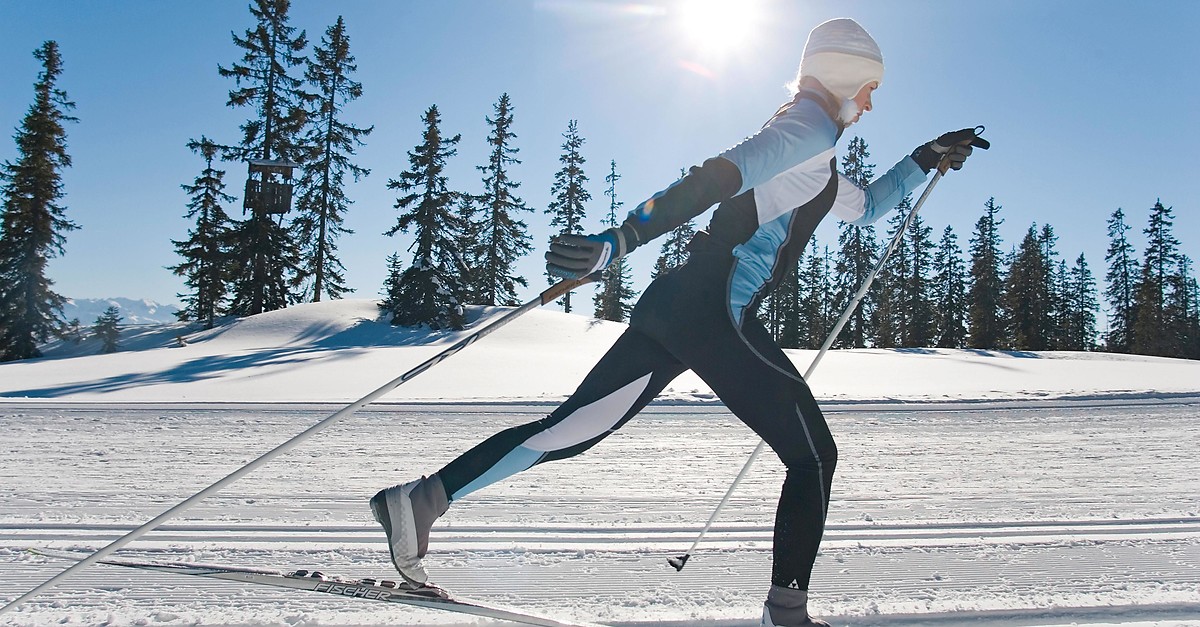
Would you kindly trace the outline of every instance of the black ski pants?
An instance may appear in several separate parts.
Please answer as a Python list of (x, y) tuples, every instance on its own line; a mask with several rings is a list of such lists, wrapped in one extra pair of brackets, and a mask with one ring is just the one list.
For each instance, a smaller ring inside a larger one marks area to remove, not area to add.
[(653, 282), (636, 306), (630, 327), (594, 367), (572, 396), (545, 418), (497, 433), (447, 465), (438, 473), (452, 501), (486, 485), (543, 462), (568, 458), (583, 452), (629, 421), (683, 371), (691, 369), (717, 394), (731, 412), (766, 441), (787, 468), (777, 509), (774, 531), (772, 584), (807, 590), (824, 527), (838, 450), (816, 401), (798, 371), (760, 323), (751, 316), (737, 326), (729, 312), (727, 279), (733, 262), (729, 256), (694, 257), (688, 264)]

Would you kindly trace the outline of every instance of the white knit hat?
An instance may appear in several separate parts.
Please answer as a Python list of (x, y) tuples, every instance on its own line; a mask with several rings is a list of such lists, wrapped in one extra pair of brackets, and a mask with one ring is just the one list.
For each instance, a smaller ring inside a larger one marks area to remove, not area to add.
[(851, 18), (836, 18), (820, 24), (811, 31), (805, 46), (799, 73), (799, 79), (810, 76), (818, 80), (829, 92), (842, 99), (852, 99), (866, 85), (874, 81), (882, 82), (884, 70), (883, 59), (879, 46), (865, 29)]

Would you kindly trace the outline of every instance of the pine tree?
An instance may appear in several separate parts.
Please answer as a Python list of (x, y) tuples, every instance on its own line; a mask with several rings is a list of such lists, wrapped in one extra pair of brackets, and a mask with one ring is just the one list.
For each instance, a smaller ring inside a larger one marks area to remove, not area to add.
[(1013, 349), (1037, 351), (1048, 349), (1051, 319), (1049, 285), (1049, 279), (1046, 275), (1047, 266), (1044, 256), (1044, 248), (1034, 225), (1029, 228), (1014, 257), (1006, 281), (1003, 299), (1004, 306), (1010, 317), (1012, 345)]
[(914, 218), (906, 234), (908, 242), (907, 249), (910, 255), (909, 274), (904, 278), (902, 291), (903, 301), (904, 334), (901, 338), (901, 347), (928, 347), (934, 344), (936, 331), (934, 306), (930, 294), (930, 283), (929, 274), (932, 263), (934, 244), (931, 239), (931, 228), (925, 225), (919, 213)]
[(183, 258), (182, 262), (169, 268), (175, 274), (184, 278), (184, 284), (192, 290), (186, 294), (179, 294), (184, 306), (175, 314), (181, 321), (194, 320), (202, 321), (206, 329), (212, 329), (216, 317), (223, 314), (230, 277), (228, 247), (230, 220), (222, 205), (234, 202), (236, 198), (224, 193), (224, 171), (212, 167), (220, 147), (204, 135), (198, 140), (189, 141), (188, 148), (204, 157), (206, 167), (191, 185), (182, 185), (190, 199), (185, 217), (195, 220), (195, 228), (189, 231), (187, 241), (172, 241), (178, 255)]
[[(632, 300), (638, 293), (632, 288), (629, 268), (626, 258), (621, 257), (604, 269), (597, 293), (594, 297), (595, 318), (617, 322), (627, 322), (633, 307)], [(616, 183), (620, 178), (616, 170), (615, 159), (610, 164), (610, 172), (604, 179), (609, 185), (604, 194), (610, 198), (609, 216), (602, 222), (607, 226), (614, 227), (618, 225), (618, 210), (624, 203), (617, 200)]]
[(249, 316), (284, 308), (293, 301), (291, 277), (298, 271), (300, 252), (296, 241), (282, 225), (260, 212), (252, 212), (250, 219), (235, 222), (229, 233), (231, 289), (232, 295), (228, 309), (229, 314), (237, 316)]
[(833, 327), (836, 323), (841, 312), (835, 308), (833, 300), (833, 285), (832, 278), (834, 270), (834, 256), (827, 244), (822, 250), (821, 267), (824, 277), (821, 290), (822, 296), (822, 324), (814, 347), (820, 348), (827, 338)]
[(116, 306), (110, 306), (96, 320), (93, 327), (93, 332), (102, 342), (102, 346), (101, 353), (112, 353), (120, 349), (118, 343), (119, 337), (119, 323), (122, 319), (119, 314), (119, 308)]
[(797, 277), (801, 292), (797, 305), (798, 313), (798, 347), (809, 349), (820, 348), (831, 327), (828, 312), (830, 308), (829, 268), (830, 256), (827, 246), (822, 254), (816, 237), (813, 236), (807, 249), (808, 253), (804, 258), (802, 270)]
[[(249, 9), (258, 23), (242, 37), (233, 34), (233, 42), (245, 51), (240, 64), (217, 68), (221, 76), (234, 79), (236, 86), (229, 93), (228, 107), (253, 107), (255, 116), (242, 125), (243, 137), (241, 145), (226, 151), (225, 158), (247, 162), (252, 159), (277, 160), (300, 163), (306, 154), (299, 141), (307, 119), (307, 107), (317, 97), (303, 90), (303, 82), (288, 72), (307, 63), (302, 53), (307, 46), (306, 33), (288, 25), (289, 0), (256, 0)], [(232, 262), (235, 278), (230, 314), (245, 316), (283, 308), (294, 300), (289, 288), (299, 270), (299, 248), (291, 233), (264, 210), (256, 209), (233, 230)]]
[(968, 346), (972, 348), (989, 349), (1003, 348), (1005, 341), (1003, 313), (1001, 309), (1004, 281), (1001, 267), (999, 226), (1004, 222), (996, 216), (1002, 207), (996, 204), (994, 197), (986, 201), (984, 215), (977, 221), (970, 245), (971, 268), (969, 274), (968, 301), (969, 305)]
[(966, 325), (967, 309), (966, 286), (966, 269), (962, 258), (963, 252), (951, 227), (947, 226), (944, 230), (933, 260), (933, 279), (931, 287), (931, 298), (935, 307), (935, 330), (936, 346), (940, 348), (960, 348), (965, 346), (967, 332)]
[(514, 115), (510, 95), (503, 93), (494, 107), (495, 118), (485, 118), (492, 128), (487, 140), (492, 149), (487, 164), (476, 167), (483, 175), (484, 193), (476, 199), (483, 219), (475, 228), (477, 235), (473, 241), (475, 253), (470, 264), (473, 271), (470, 291), (476, 304), (510, 306), (518, 305), (517, 290), (528, 286), (528, 281), (515, 270), (516, 261), (533, 250), (526, 223), (518, 216), (534, 211), (515, 193), (521, 184), (511, 178), (509, 168), (522, 162), (515, 157), (520, 150), (512, 145), (517, 136), (512, 129)]
[[(688, 246), (696, 233), (695, 220), (692, 219), (669, 232), (666, 237), (661, 247), (659, 256), (651, 273), (651, 279), (657, 278), (686, 263), (689, 254)], [(686, 175), (686, 171), (681, 170), (681, 178)]]
[(1171, 321), (1170, 337), (1179, 347), (1178, 356), (1193, 359), (1200, 359), (1200, 288), (1195, 277), (1191, 276), (1192, 260), (1186, 255), (1180, 253), (1176, 272), (1170, 277), (1170, 296), (1167, 302), (1168, 317)]
[(885, 264), (876, 276), (875, 285), (876, 299), (875, 308), (871, 320), (872, 344), (879, 348), (893, 348), (899, 345), (899, 336), (897, 320), (895, 312), (899, 305), (899, 296), (894, 287), (895, 281), (889, 269)]
[(773, 291), (765, 296), (760, 302), (756, 316), (774, 340), (779, 344), (787, 303), (785, 296), (781, 291), (786, 283), (791, 282), (793, 272), (786, 272)]
[(1190, 341), (1188, 342), (1187, 357), (1190, 359), (1200, 359), (1200, 285), (1195, 277), (1189, 277), (1188, 284), (1189, 301), (1192, 305), (1190, 314), (1188, 317), (1188, 325)]
[(841, 161), (841, 174), (859, 187), (866, 187), (874, 177), (875, 164), (868, 162), (870, 155), (866, 142), (860, 136), (854, 136), (847, 145), (846, 154)]
[(388, 313), (396, 311), (403, 304), (404, 294), (402, 287), (403, 269), (403, 263), (398, 253), (392, 253), (386, 259), (386, 267), (387, 271), (385, 281), (381, 293), (383, 297), (379, 305), (381, 311)]
[(785, 274), (770, 297), (771, 303), (777, 310), (774, 323), (777, 329), (773, 334), (778, 344), (783, 348), (801, 348), (803, 344), (802, 339), (801, 300), (804, 293), (804, 288), (801, 284), (801, 262), (797, 261), (791, 270)]
[(662, 245), (659, 256), (651, 273), (651, 278), (657, 278), (686, 263), (689, 254), (688, 245), (696, 233), (695, 220), (688, 221), (668, 233)]
[(1071, 342), (1069, 335), (1069, 330), (1071, 314), (1070, 293), (1070, 270), (1064, 260), (1059, 260), (1053, 270), (1051, 277), (1050, 299), (1052, 315), (1049, 340), (1050, 350), (1073, 350), (1066, 348)]
[(1047, 299), (1045, 306), (1047, 319), (1046, 326), (1046, 350), (1057, 350), (1065, 341), (1065, 283), (1067, 272), (1065, 261), (1057, 259), (1059, 254), (1056, 248), (1057, 238), (1051, 225), (1044, 224), (1039, 234), (1039, 240), (1042, 250)]
[(1135, 354), (1167, 356), (1168, 348), (1166, 342), (1160, 340), (1158, 334), (1162, 333), (1166, 318), (1163, 297), (1163, 287), (1156, 282), (1152, 267), (1142, 264), (1134, 293), (1135, 318), (1131, 336), (1130, 352)]
[(481, 241), (485, 227), (484, 220), (480, 217), (484, 211), (481, 202), (482, 196), (464, 192), (457, 192), (454, 197), (459, 226), (456, 233), (456, 247), (462, 257), (462, 272), (460, 278), (464, 290), (462, 300), (463, 304), (488, 304), (482, 293), (487, 291), (481, 284), (488, 271), (483, 265), (484, 251)]
[(1178, 255), (1179, 242), (1172, 233), (1173, 219), (1172, 209), (1163, 205), (1159, 199), (1151, 210), (1148, 226), (1144, 231), (1147, 241), (1134, 301), (1135, 315), (1132, 340), (1132, 353), (1165, 356), (1178, 356), (1179, 348), (1168, 338), (1168, 330), (1171, 326), (1166, 305), (1168, 297), (1169, 277), (1179, 262)]
[[(907, 235), (901, 235), (891, 255), (885, 261), (876, 277), (877, 303), (872, 322), (875, 337), (874, 346), (885, 348), (906, 346), (911, 338), (910, 288), (909, 283), (913, 267), (911, 240)], [(911, 211), (911, 199), (905, 198), (888, 220), (889, 227), (884, 250), (904, 227), (908, 215)]]
[(369, 170), (351, 163), (356, 147), (364, 145), (363, 139), (372, 132), (374, 127), (359, 128), (341, 118), (345, 106), (363, 95), (362, 84), (350, 78), (357, 69), (343, 19), (339, 16), (335, 24), (327, 30), (319, 45), (314, 48), (312, 60), (305, 73), (306, 81), (315, 88), (318, 98), (308, 116), (309, 122), (304, 142), (306, 149), (303, 159), (306, 164), (299, 182), (297, 206), (299, 214), (292, 224), (301, 251), (300, 268), (295, 280), (306, 297), (317, 303), (324, 295), (336, 300), (352, 290), (346, 286), (343, 265), (337, 254), (337, 238), (353, 232), (343, 226), (345, 213), (352, 202), (345, 195), (345, 178), (348, 173), (356, 182), (369, 174)]
[(84, 333), (81, 321), (77, 318), (73, 318), (66, 324), (61, 337), (66, 341), (76, 345), (80, 344), (84, 338)]
[[(585, 186), (589, 179), (583, 171), (583, 166), (586, 162), (580, 151), (585, 141), (579, 134), (576, 120), (570, 120), (567, 131), (563, 136), (565, 140), (560, 158), (561, 168), (556, 174), (551, 190), (552, 199), (545, 213), (552, 215), (550, 226), (557, 234), (580, 233), (586, 214), (585, 204), (592, 199)], [(571, 295), (568, 291), (561, 300), (564, 312), (571, 313)], [(558, 282), (560, 278), (547, 273), (548, 282), (552, 285)]]
[(1068, 273), (1066, 284), (1066, 313), (1065, 344), (1062, 348), (1066, 350), (1081, 351), (1094, 350), (1097, 333), (1096, 324), (1096, 313), (1099, 307), (1096, 292), (1096, 282), (1089, 268), (1084, 255), (1080, 254)]
[(462, 284), (463, 264), (458, 237), (463, 226), (455, 208), (459, 195), (450, 191), (444, 170), (448, 159), (458, 154), (455, 146), (462, 136), (444, 137), (440, 129), (441, 120), (437, 106), (433, 105), (425, 113), (423, 142), (408, 153), (410, 166), (399, 178), (388, 181), (388, 187), (406, 194), (397, 199), (396, 209), (406, 210), (386, 235), (413, 231), (414, 241), (409, 249), (414, 254), (412, 264), (400, 274), (395, 283), (384, 286), (389, 298), (393, 324), (407, 326), (429, 325), (432, 329), (461, 329), (465, 321), (462, 301), (466, 287)]
[(1187, 282), (1188, 301), (1191, 305), (1190, 312), (1187, 317), (1188, 341), (1185, 356), (1190, 359), (1200, 359), (1200, 285), (1195, 277), (1189, 275)]
[[(865, 281), (876, 264), (878, 244), (874, 226), (855, 226), (844, 222), (841, 227), (836, 265), (837, 280), (833, 305), (839, 311), (848, 306), (853, 296)], [(878, 290), (869, 290), (845, 324), (837, 341), (838, 346), (857, 348), (865, 347), (872, 331), (870, 322), (877, 306)], [(856, 136), (849, 143), (841, 164), (841, 173), (848, 179), (860, 187), (864, 187), (872, 181), (875, 164), (866, 162), (870, 155), (865, 141)]]
[(44, 66), (34, 86), (34, 101), (14, 136), (18, 154), (15, 162), (5, 161), (0, 171), (0, 321), (0, 361), (33, 358), (41, 355), (38, 345), (63, 330), (62, 307), (66, 299), (52, 290), (53, 282), (46, 275), (47, 261), (64, 253), (65, 233), (79, 227), (66, 218), (66, 208), (60, 204), (64, 196), (61, 171), (72, 164), (66, 149), (65, 123), (77, 121), (67, 113), (76, 106), (56, 84), (62, 72), (62, 61), (56, 41), (47, 41), (33, 54)]
[(1140, 273), (1134, 250), (1126, 235), (1130, 228), (1125, 222), (1123, 210), (1119, 207), (1109, 219), (1107, 223), (1110, 242), (1105, 258), (1107, 265), (1105, 296), (1109, 307), (1109, 328), (1106, 338), (1107, 350), (1113, 352), (1129, 352), (1132, 342), (1132, 333), (1135, 317), (1134, 300), (1137, 278)]
[(220, 76), (235, 79), (236, 88), (230, 91), (227, 105), (231, 107), (252, 107), (256, 115), (242, 124), (243, 139), (240, 147), (232, 148), (226, 156), (230, 159), (242, 161), (253, 159), (300, 161), (304, 156), (299, 140), (307, 120), (307, 106), (318, 97), (304, 90), (304, 82), (288, 72), (307, 66), (307, 60), (303, 53), (307, 45), (306, 33), (288, 25), (289, 0), (255, 0), (249, 10), (258, 23), (241, 37), (233, 34), (233, 43), (245, 51), (242, 60), (228, 68), (219, 65)]

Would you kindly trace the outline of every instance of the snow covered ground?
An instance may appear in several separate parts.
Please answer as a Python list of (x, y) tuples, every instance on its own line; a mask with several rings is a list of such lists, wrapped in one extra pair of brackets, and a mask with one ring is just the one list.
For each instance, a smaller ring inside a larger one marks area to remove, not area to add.
[[(432, 334), (379, 322), (375, 300), (345, 300), (304, 305), (244, 319), (205, 332), (181, 324), (149, 325), (132, 328), (120, 343), (125, 352), (99, 356), (96, 341), (50, 347), (46, 358), (26, 363), (0, 364), (0, 398), (46, 399), (74, 402), (347, 402), (355, 400), (454, 343), (462, 333)], [(1077, 399), (1084, 398), (1159, 398), (1200, 393), (1200, 361), (1089, 353), (1027, 353), (926, 349), (831, 351), (809, 382), (818, 398), (826, 402)], [(531, 312), (384, 398), (393, 401), (552, 401), (567, 396), (625, 326), (542, 309)], [(686, 372), (665, 391), (663, 399), (712, 402), (712, 392), (696, 377)], [(817, 351), (793, 351), (793, 358), (803, 373)], [(479, 326), (505, 310), (472, 310)]]
[[(1200, 625), (1200, 362), (1104, 355), (862, 350), (831, 353), (812, 377), (842, 451), (826, 538), (814, 578), (812, 609), (839, 625)], [(55, 347), (44, 360), (0, 366), (0, 427), (7, 454), (0, 457), (0, 600), (13, 599), (66, 566), (28, 553), (30, 547), (97, 549), (454, 342), (460, 335), (432, 335), (380, 324), (369, 300), (299, 306), (197, 333), (180, 324), (140, 328), (122, 340), (128, 352), (99, 356), (90, 345)], [(580, 458), (541, 466), (457, 503), (435, 529), (429, 566), (436, 581), (466, 596), (607, 624), (718, 627), (756, 624), (769, 574), (771, 521), (782, 468), (765, 454), (683, 573), (665, 563), (689, 545), (756, 442), (696, 378), (684, 375), (641, 417)], [(388, 570), (386, 547), (364, 504), (377, 488), (435, 470), (460, 451), (498, 429), (540, 417), (572, 388), (623, 327), (549, 311), (534, 311), (123, 550), (126, 555), (379, 576)], [(74, 624), (435, 625), (477, 624), (459, 616), (96, 566), (66, 585), (0, 618), (0, 625)], [(803, 371), (813, 353), (792, 354)]]

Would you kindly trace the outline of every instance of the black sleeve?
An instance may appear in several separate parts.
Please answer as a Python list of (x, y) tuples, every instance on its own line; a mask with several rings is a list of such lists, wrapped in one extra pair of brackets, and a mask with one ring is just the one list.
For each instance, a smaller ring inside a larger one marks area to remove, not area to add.
[(731, 197), (742, 187), (742, 177), (736, 166), (727, 159), (717, 157), (706, 160), (700, 167), (693, 166), (687, 175), (666, 189), (644, 202), (631, 212), (620, 228), (628, 234), (631, 230), (635, 234), (638, 245), (645, 243), (683, 224), (702, 213), (715, 204)]

